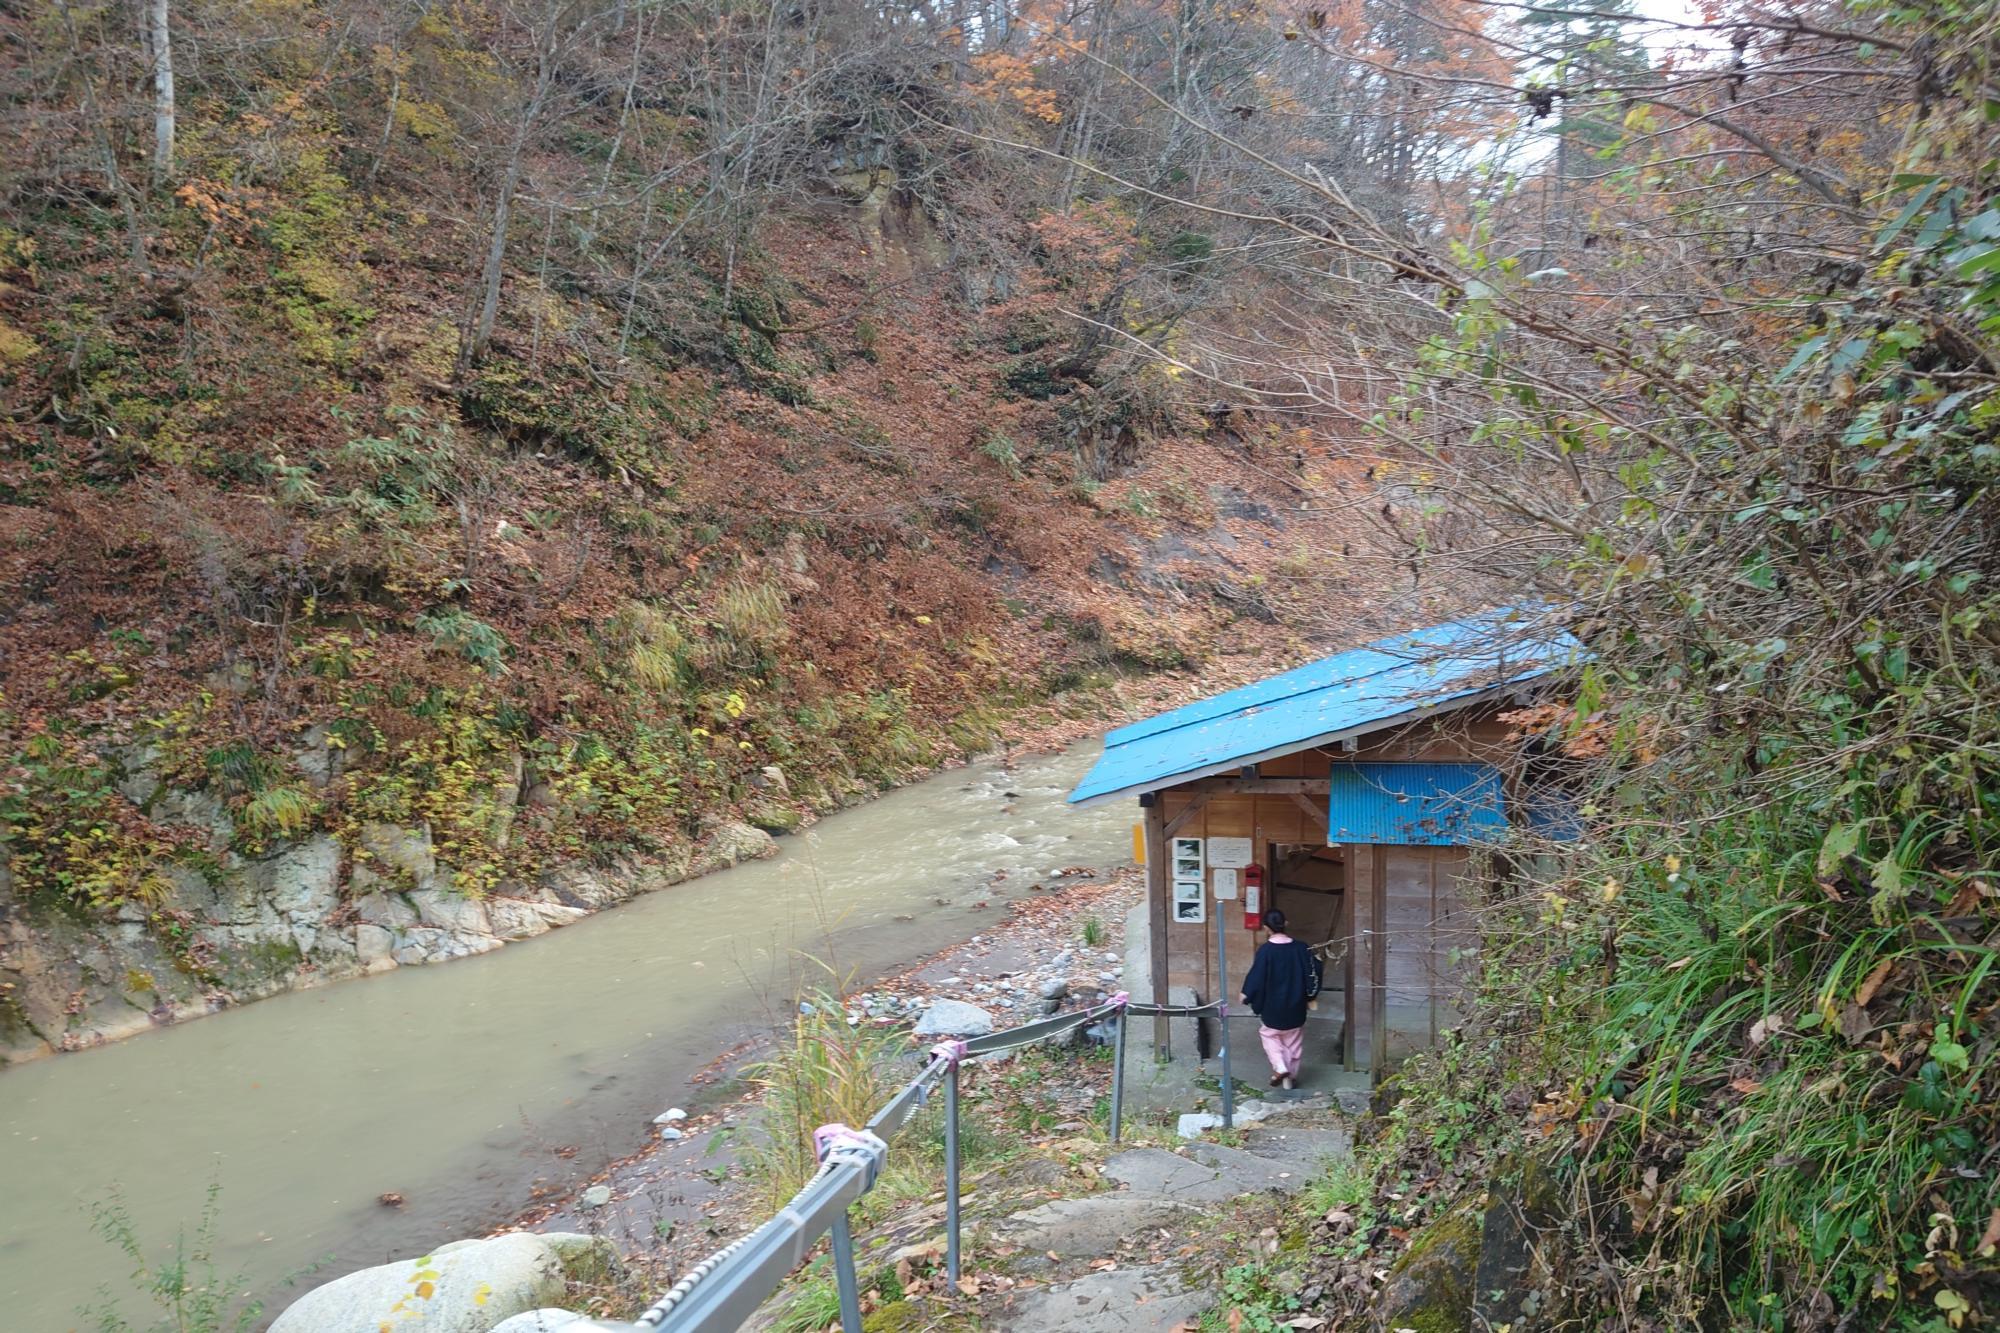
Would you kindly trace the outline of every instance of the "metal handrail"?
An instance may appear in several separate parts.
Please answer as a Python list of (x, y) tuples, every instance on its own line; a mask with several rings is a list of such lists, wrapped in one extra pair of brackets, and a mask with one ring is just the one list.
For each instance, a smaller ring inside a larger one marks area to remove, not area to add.
[[(1121, 1134), (1124, 1053), (1127, 1022), (1131, 1015), (1227, 1016), (1224, 1002), (1187, 1006), (1135, 1003), (1122, 991), (1099, 1005), (982, 1036), (937, 1044), (922, 1072), (896, 1092), (860, 1131), (836, 1124), (822, 1127), (815, 1138), (820, 1164), (814, 1176), (770, 1219), (689, 1269), (661, 1299), (631, 1324), (581, 1320), (573, 1327), (639, 1333), (720, 1333), (743, 1324), (809, 1256), (821, 1236), (830, 1235), (844, 1333), (860, 1333), (859, 1288), (847, 1211), (877, 1180), (891, 1142), (941, 1085), (945, 1091), (947, 1276), (955, 1285), (960, 1273), (960, 1231), (958, 1116), (959, 1066), (964, 1060), (1007, 1053), (1116, 1016), (1110, 1138), (1116, 1144)], [(1233, 1124), (1233, 1098), (1224, 1095), (1224, 1125)], [(1223, 1083), (1227, 1095), (1232, 1081), (1225, 1041)]]

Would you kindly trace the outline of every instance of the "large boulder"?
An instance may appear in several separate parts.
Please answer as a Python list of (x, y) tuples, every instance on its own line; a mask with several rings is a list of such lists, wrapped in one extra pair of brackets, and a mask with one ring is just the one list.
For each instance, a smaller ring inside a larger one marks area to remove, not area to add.
[(776, 855), (779, 850), (775, 841), (768, 832), (748, 824), (730, 821), (719, 824), (700, 847), (693, 870), (698, 874), (730, 867), (745, 861), (763, 859)]
[(547, 1308), (516, 1315), (495, 1326), (490, 1333), (556, 1333), (560, 1330), (574, 1326), (584, 1319), (582, 1315), (556, 1308)]
[(970, 1037), (987, 1035), (994, 1031), (994, 1017), (989, 1011), (963, 1001), (941, 999), (933, 1002), (917, 1023), (914, 1032), (917, 1037)]
[(385, 1327), (420, 1329), (425, 1333), (489, 1333), (518, 1315), (550, 1312), (565, 1293), (568, 1272), (584, 1266), (614, 1262), (614, 1252), (608, 1240), (571, 1234), (536, 1235), (518, 1232), (485, 1239), (454, 1242), (418, 1257), (355, 1272), (306, 1293), (285, 1310), (270, 1327), (269, 1333), (378, 1333)]
[(413, 891), (407, 895), (409, 902), (416, 908), (421, 923), (460, 937), (491, 936), (494, 932), (485, 907), (481, 900), (448, 889), (430, 888)]
[(1524, 1324), (1540, 1312), (1547, 1294), (1558, 1282), (1548, 1260), (1562, 1251), (1558, 1235), (1568, 1213), (1559, 1183), (1543, 1161), (1529, 1157), (1506, 1163), (1488, 1192), (1480, 1253), (1473, 1284), (1475, 1324), (1481, 1328)]
[(1424, 1333), (1469, 1333), (1474, 1324), (1474, 1281), (1482, 1250), (1481, 1214), (1476, 1199), (1449, 1212), (1419, 1232), (1391, 1269), (1388, 1281), (1376, 1299), (1377, 1326), (1390, 1329), (1410, 1326)]
[(524, 940), (577, 920), (589, 914), (585, 909), (534, 899), (493, 896), (485, 899), (485, 909), (495, 935), (506, 941)]

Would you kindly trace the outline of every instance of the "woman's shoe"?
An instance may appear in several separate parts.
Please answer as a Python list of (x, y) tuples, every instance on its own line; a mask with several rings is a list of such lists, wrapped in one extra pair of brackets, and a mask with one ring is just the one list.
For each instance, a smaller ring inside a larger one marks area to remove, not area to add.
[(1274, 1088), (1279, 1087), (1286, 1076), (1282, 1071), (1272, 1073), (1269, 1081), (1269, 1085)]
[(1294, 1075), (1288, 1074), (1283, 1077), (1282, 1086), (1285, 1090), (1293, 1090), (1296, 1086)]

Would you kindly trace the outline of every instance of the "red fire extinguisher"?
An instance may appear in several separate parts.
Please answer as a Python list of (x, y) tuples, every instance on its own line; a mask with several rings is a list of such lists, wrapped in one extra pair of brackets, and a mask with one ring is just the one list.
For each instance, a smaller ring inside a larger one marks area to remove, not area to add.
[(1243, 924), (1245, 929), (1254, 931), (1262, 927), (1262, 909), (1261, 902), (1264, 870), (1260, 864), (1251, 864), (1243, 870)]

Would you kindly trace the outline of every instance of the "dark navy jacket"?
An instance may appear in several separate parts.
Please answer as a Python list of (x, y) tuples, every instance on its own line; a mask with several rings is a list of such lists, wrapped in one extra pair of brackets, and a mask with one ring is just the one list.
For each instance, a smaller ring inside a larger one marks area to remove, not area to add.
[(1293, 939), (1283, 943), (1267, 942), (1259, 947), (1243, 985), (1243, 994), (1265, 1027), (1275, 1030), (1288, 1030), (1302, 1027), (1306, 1019), (1309, 989), (1316, 990), (1318, 980), (1323, 974), (1323, 964), (1306, 943)]

